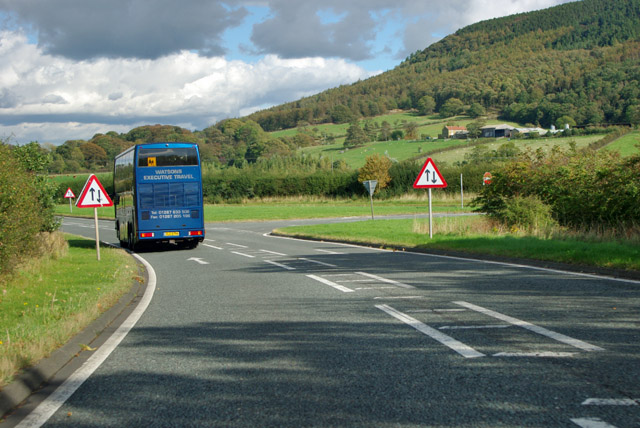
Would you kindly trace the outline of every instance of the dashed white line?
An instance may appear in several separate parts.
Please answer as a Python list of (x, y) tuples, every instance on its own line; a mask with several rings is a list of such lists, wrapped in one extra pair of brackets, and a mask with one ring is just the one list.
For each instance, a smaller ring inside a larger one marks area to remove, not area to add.
[(466, 358), (473, 358), (484, 357), (485, 355), (445, 334), (387, 305), (376, 305), (375, 307), (410, 326), (453, 350), (459, 354)]
[(315, 249), (316, 251), (321, 252), (328, 254), (335, 255), (343, 255), (344, 253), (333, 251), (321, 249)]
[(575, 418), (570, 420), (575, 424), (583, 428), (616, 428), (615, 426), (607, 423), (598, 418)]
[(472, 325), (464, 326), (444, 326), (437, 328), (440, 330), (460, 330), (483, 329), (499, 329), (511, 327), (510, 325), (506, 325), (503, 324), (499, 325), (480, 325), (470, 326)]
[(234, 254), (249, 258), (255, 258), (255, 256), (248, 254), (235, 251), (231, 251), (232, 254)]
[(538, 352), (522, 353), (518, 353), (501, 352), (492, 355), (495, 357), (522, 357), (527, 358), (525, 357), (548, 358), (566, 358), (573, 357), (576, 353), (566, 352)]
[(223, 250), (223, 248), (208, 244), (204, 244), (204, 242), (202, 245), (207, 247), (219, 250)]
[(400, 287), (408, 289), (413, 289), (416, 287), (393, 280), (385, 278), (375, 275), (363, 272), (355, 272), (356, 274), (371, 278), (376, 280), (382, 282), (393, 284), (399, 287)]
[(628, 398), (622, 399), (617, 399), (593, 398), (589, 398), (582, 403), (582, 405), (610, 406), (636, 406), (640, 405), (640, 399), (632, 399)]
[(298, 260), (301, 260), (309, 262), (328, 267), (337, 267), (337, 265), (327, 263), (310, 259), (306, 258), (298, 258)]
[(282, 268), (286, 270), (296, 270), (296, 268), (283, 264), (273, 261), (269, 260), (265, 260), (265, 262), (276, 266)]
[(248, 248), (248, 246), (227, 242), (226, 244), (229, 245), (240, 248)]
[(261, 249), (260, 252), (262, 252), (274, 255), (283, 256), (288, 256), (285, 254), (273, 251)]
[(555, 340), (585, 351), (602, 351), (605, 349), (574, 338), (558, 333), (522, 320), (517, 319), (479, 306), (462, 301), (453, 302), (453, 303), (481, 313), (486, 315), (532, 331)]
[(354, 290), (350, 289), (323, 278), (315, 275), (305, 275), (308, 277), (322, 283), (326, 285), (328, 285), (338, 290), (346, 293), (347, 292), (354, 292)]

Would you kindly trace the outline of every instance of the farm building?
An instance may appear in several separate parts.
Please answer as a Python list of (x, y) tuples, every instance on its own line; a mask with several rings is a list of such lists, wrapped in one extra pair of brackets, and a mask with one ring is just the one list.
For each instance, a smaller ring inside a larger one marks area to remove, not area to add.
[(467, 138), (468, 132), (465, 126), (445, 126), (442, 131), (440, 138), (444, 139), (449, 138), (463, 138), (461, 139)]

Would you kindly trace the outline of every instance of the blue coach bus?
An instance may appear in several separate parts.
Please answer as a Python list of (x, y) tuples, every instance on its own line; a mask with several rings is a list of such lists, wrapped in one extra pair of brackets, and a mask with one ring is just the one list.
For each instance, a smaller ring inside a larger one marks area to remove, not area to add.
[(186, 248), (194, 248), (203, 241), (205, 232), (202, 191), (202, 179), (198, 146), (191, 143), (147, 143), (133, 146), (115, 157), (113, 178), (114, 184), (115, 229), (121, 246), (135, 250), (145, 243), (175, 243)]

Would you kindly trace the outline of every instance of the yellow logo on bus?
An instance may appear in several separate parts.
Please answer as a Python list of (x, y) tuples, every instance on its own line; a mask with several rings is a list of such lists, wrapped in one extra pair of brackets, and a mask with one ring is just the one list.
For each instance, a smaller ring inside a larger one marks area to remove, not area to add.
[(157, 165), (156, 161), (156, 157), (148, 157), (147, 160), (147, 166), (155, 166)]

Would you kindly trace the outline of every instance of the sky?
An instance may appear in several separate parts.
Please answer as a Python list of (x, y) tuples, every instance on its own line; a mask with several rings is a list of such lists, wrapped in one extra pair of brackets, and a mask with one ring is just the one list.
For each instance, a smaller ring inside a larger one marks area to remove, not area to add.
[(463, 27), (482, 20), (556, 6), (569, 0), (121, 0), (0, 0), (0, 140), (14, 144), (34, 142), (58, 144), (75, 139), (90, 140), (95, 134), (110, 132), (125, 133), (138, 126), (153, 124), (177, 125), (193, 131), (203, 129), (227, 118), (241, 117), (256, 111), (318, 93), (324, 90), (365, 79), (395, 67), (405, 58)]

